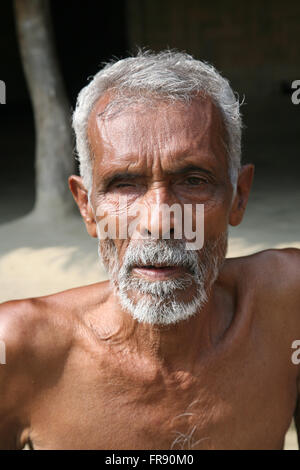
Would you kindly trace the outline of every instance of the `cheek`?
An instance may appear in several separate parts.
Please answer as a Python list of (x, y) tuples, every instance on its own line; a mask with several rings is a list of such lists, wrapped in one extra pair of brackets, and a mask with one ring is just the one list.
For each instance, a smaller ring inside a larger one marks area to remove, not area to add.
[(109, 238), (113, 239), (117, 238), (119, 231), (119, 227), (121, 222), (124, 218), (124, 214), (126, 214), (127, 208), (124, 204), (120, 203), (117, 199), (108, 197), (98, 196), (96, 203), (96, 211), (95, 215), (97, 225), (98, 237), (102, 239)]
[(98, 233), (102, 238), (106, 236), (114, 240), (118, 240), (122, 243), (126, 240), (130, 239), (133, 234), (139, 226), (140, 222), (143, 217), (145, 206), (140, 204), (134, 197), (109, 195), (99, 196), (97, 203), (96, 218)]
[(229, 206), (228, 201), (214, 201), (213, 203), (209, 203), (204, 205), (204, 227), (205, 239), (214, 238), (224, 232), (228, 230), (229, 216)]
[(135, 205), (136, 199), (132, 196), (111, 194), (113, 195), (99, 195), (96, 201), (96, 205), (97, 209), (96, 214), (98, 216), (102, 216), (105, 212), (108, 216), (111, 215), (120, 218), (124, 216), (129, 213), (130, 209)]

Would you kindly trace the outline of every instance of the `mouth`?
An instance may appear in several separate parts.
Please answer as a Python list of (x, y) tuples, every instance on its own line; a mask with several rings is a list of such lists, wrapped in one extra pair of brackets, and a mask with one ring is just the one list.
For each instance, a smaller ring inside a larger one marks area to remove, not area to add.
[(186, 272), (186, 268), (182, 266), (178, 266), (159, 264), (147, 265), (137, 265), (133, 266), (132, 271), (136, 274), (145, 277), (155, 279), (167, 279), (178, 276), (184, 272)]

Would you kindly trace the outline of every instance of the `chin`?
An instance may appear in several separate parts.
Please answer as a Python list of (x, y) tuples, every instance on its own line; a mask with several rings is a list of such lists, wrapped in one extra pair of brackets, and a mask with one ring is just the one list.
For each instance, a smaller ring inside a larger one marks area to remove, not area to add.
[(155, 325), (172, 325), (188, 319), (196, 315), (203, 307), (207, 301), (207, 295), (205, 291), (198, 291), (197, 295), (191, 298), (187, 301), (178, 300), (176, 295), (172, 295), (167, 298), (155, 296), (148, 294), (139, 294), (138, 299), (129, 297), (128, 292), (118, 292), (119, 299), (122, 307), (125, 310), (136, 320), (141, 323), (145, 323)]

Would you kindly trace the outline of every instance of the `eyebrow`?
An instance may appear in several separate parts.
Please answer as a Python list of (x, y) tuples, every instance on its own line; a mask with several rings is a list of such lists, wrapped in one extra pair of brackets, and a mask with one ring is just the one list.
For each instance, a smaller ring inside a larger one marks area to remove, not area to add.
[[(134, 180), (138, 178), (141, 178), (145, 176), (143, 173), (137, 172), (131, 172), (126, 171), (122, 172), (118, 172), (112, 175), (103, 178), (101, 186), (106, 188), (110, 185), (118, 181), (127, 180)], [(166, 175), (176, 175), (185, 174), (190, 172), (195, 171), (207, 174), (209, 176), (213, 176), (213, 173), (209, 170), (205, 168), (196, 165), (190, 164), (183, 167), (174, 170), (170, 170), (165, 172)]]

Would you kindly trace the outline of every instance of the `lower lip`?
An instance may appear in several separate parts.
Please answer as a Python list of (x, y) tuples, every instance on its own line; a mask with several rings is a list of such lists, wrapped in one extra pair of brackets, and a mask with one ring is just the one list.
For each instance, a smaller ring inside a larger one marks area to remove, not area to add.
[(163, 279), (173, 277), (178, 275), (185, 271), (182, 267), (173, 266), (175, 267), (155, 268), (156, 267), (150, 268), (133, 268), (133, 272), (142, 276), (155, 279)]

